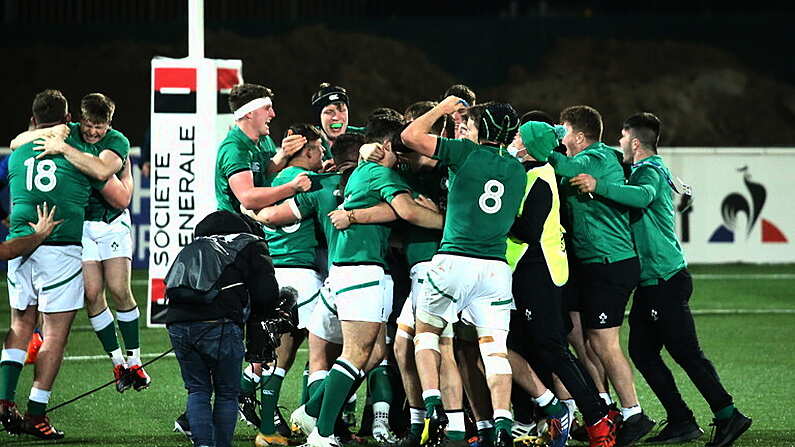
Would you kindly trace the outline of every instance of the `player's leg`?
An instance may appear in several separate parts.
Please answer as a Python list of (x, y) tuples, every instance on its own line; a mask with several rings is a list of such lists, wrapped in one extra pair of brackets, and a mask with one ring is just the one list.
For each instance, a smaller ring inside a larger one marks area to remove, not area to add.
[[(22, 418), (15, 404), (16, 390), (25, 360), (25, 348), (27, 344), (25, 340), (29, 339), (36, 324), (38, 312), (35, 303), (21, 310), (14, 308), (19, 303), (14, 303), (12, 298), (11, 323), (5, 338), (2, 353), (0, 357), (0, 422), (8, 433), (17, 434), (21, 431)], [(9, 283), (9, 288), (15, 287)]]
[(655, 423), (643, 413), (637, 397), (632, 370), (624, 354), (619, 341), (620, 331), (627, 302), (639, 276), (639, 263), (637, 257), (626, 260), (607, 264), (585, 264), (583, 270), (587, 269), (584, 292), (586, 296), (583, 316), (587, 330), (587, 337), (602, 363), (608, 376), (620, 399), (622, 423), (617, 436), (617, 444), (630, 444), (639, 439), (651, 430)]
[(487, 444), (493, 443), (495, 436), (492, 417), (493, 413), (490, 400), (490, 395), (483, 369), (483, 365), (478, 346), (477, 332), (475, 328), (462, 322), (456, 322), (453, 329), (455, 334), (454, 343), (455, 356), (459, 369), (463, 389), (465, 393), (477, 427), (478, 435), (481, 441)]

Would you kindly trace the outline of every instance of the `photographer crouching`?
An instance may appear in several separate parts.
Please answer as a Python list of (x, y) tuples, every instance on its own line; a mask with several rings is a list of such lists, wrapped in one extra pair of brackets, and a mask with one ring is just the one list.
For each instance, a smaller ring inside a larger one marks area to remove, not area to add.
[[(258, 224), (249, 218), (226, 211), (216, 211), (204, 218), (195, 228), (195, 239), (180, 252), (166, 276), (166, 294), (168, 301), (166, 324), (188, 394), (187, 417), (194, 446), (231, 446), (237, 418), (241, 367), (244, 358), (250, 362), (272, 362), (280, 332), (292, 330), (290, 311), (294, 304), (292, 296), (280, 297), (264, 235)], [(243, 343), (243, 326), (246, 330), (246, 348)], [(214, 407), (209, 403), (213, 391), (215, 395)]]

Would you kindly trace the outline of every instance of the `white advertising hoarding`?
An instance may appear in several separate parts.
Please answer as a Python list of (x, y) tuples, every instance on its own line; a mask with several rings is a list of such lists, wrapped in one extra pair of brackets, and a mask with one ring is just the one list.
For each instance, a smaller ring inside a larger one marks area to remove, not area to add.
[(677, 214), (677, 231), (681, 239), (686, 258), (691, 263), (724, 263), (728, 262), (773, 263), (795, 262), (795, 208), (791, 195), (795, 187), (795, 176), (791, 173), (795, 165), (795, 149), (703, 148), (661, 148), (660, 153), (674, 174), (693, 186), (695, 201), (691, 210)]

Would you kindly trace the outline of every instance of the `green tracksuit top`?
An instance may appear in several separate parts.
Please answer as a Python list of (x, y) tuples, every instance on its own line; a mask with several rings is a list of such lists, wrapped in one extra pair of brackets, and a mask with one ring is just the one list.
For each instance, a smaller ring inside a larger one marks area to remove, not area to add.
[(561, 192), (567, 202), (569, 218), (572, 225), (572, 243), (576, 258), (582, 263), (611, 263), (631, 258), (636, 256), (631, 234), (628, 208), (598, 195), (581, 194), (569, 184), (570, 178), (582, 173), (589, 174), (601, 182), (619, 184), (625, 184), (624, 172), (619, 162), (621, 155), (619, 151), (600, 142), (592, 144), (571, 158), (553, 151), (548, 160), (555, 169), (557, 175), (561, 176)]
[(628, 185), (611, 183), (597, 179), (596, 190), (597, 194), (632, 208), (630, 214), (631, 227), (641, 267), (641, 286), (657, 284), (659, 280), (668, 280), (677, 272), (686, 267), (686, 262), (675, 232), (675, 213), (673, 203), (670, 172), (659, 155), (654, 155), (632, 165), (632, 172)]

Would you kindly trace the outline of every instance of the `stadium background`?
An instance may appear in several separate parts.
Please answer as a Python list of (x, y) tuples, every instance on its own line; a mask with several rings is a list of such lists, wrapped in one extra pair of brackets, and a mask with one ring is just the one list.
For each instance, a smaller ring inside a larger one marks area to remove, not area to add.
[[(687, 170), (707, 175), (729, 154), (781, 160), (776, 174), (751, 170), (755, 182), (763, 176), (769, 200), (762, 213), (791, 242), (795, 235), (795, 212), (788, 198), (795, 181), (790, 174), (795, 132), (795, 60), (791, 56), (793, 11), (773, 3), (741, 8), (709, 2), (567, 2), (525, 1), (460, 2), (300, 1), (206, 1), (206, 57), (242, 59), (244, 79), (270, 86), (277, 92), (274, 136), (294, 121), (315, 121), (307, 101), (321, 80), (347, 86), (352, 96), (351, 123), (361, 123), (372, 108), (385, 105), (401, 110), (414, 100), (438, 97), (450, 83), (461, 82), (471, 85), (482, 99), (510, 100), (521, 112), (539, 107), (555, 115), (568, 104), (587, 103), (602, 111), (606, 122), (605, 141), (614, 145), (622, 117), (637, 110), (650, 110), (663, 117), (663, 146), (694, 147), (695, 155), (715, 157)], [(104, 91), (118, 103), (114, 124), (139, 147), (149, 124), (149, 65), (153, 55), (184, 57), (187, 53), (185, 1), (2, 0), (1, 52), (6, 89), (0, 97), (0, 147), (27, 126), (33, 94), (45, 88), (62, 89), (75, 107), (83, 93)], [(696, 287), (693, 302), (702, 342), (737, 399), (757, 422), (740, 445), (795, 446), (795, 360), (790, 356), (795, 329), (795, 266), (788, 264), (754, 266), (740, 265), (695, 266)], [(172, 418), (180, 411), (184, 397), (175, 360), (168, 358), (151, 367), (158, 387), (145, 393), (121, 398), (108, 389), (62, 410), (57, 417), (69, 437), (85, 445), (181, 445), (185, 439), (168, 433)], [(107, 363), (83, 314), (76, 323), (54, 402), (60, 402), (105, 381)], [(131, 207), (134, 218), (134, 267), (147, 268), (149, 180), (135, 168), (136, 191)], [(705, 429), (710, 412), (679, 369), (674, 367), (678, 381)], [(161, 329), (142, 331), (148, 359), (169, 347)], [(657, 420), (663, 414), (644, 382), (637, 380), (641, 399)], [(140, 303), (146, 299), (146, 270), (137, 270), (132, 285)], [(705, 200), (716, 204), (713, 229), (725, 222), (719, 205), (733, 187)], [(6, 291), (0, 292), (0, 328), (8, 327)], [(238, 445), (250, 445), (252, 429), (238, 427)], [(732, 172), (735, 189), (743, 194), (743, 172)], [(298, 395), (286, 395), (284, 404), (292, 409)], [(286, 390), (296, 387), (298, 375), (291, 373)], [(108, 422), (104, 409), (125, 417)], [(761, 238), (761, 223), (752, 229)], [(20, 386), (30, 385), (28, 372)]]

